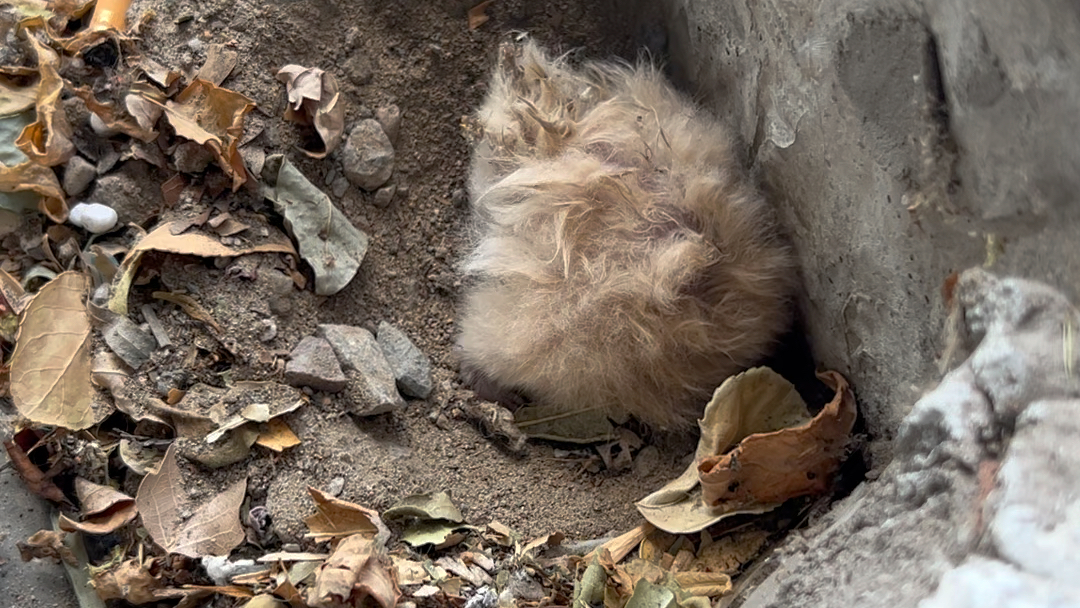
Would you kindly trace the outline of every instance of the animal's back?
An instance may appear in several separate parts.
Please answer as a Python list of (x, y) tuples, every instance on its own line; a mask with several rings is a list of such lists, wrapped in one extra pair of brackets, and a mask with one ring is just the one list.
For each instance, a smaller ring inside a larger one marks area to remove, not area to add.
[(691, 423), (714, 388), (729, 375), (761, 358), (787, 325), (794, 272), (792, 257), (777, 235), (770, 210), (760, 196), (744, 183), (732, 158), (725, 129), (674, 91), (653, 67), (592, 64), (576, 71), (531, 45), (503, 48), (488, 98), (478, 113), (479, 140), (475, 148), (470, 188), (479, 234), (465, 268), (478, 279), (467, 295), (458, 341), (463, 371), (476, 379), (570, 411), (597, 406), (616, 416), (629, 413), (654, 426), (673, 427)]

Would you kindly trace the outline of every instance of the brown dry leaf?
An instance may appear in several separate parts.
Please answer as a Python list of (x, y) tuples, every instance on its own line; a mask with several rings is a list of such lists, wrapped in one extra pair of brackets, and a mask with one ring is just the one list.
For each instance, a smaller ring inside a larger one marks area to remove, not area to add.
[(468, 19), (468, 26), (470, 30), (476, 29), (488, 21), (489, 17), (485, 12), (488, 7), (492, 4), (494, 0), (486, 0), (476, 5), (468, 11), (467, 17)]
[(856, 415), (855, 400), (846, 380), (837, 372), (828, 371), (818, 375), (820, 379), (836, 391), (834, 399), (813, 419), (800, 425), (769, 433), (755, 434), (745, 438), (729, 453), (707, 457), (698, 465), (704, 501), (714, 507), (724, 503), (746, 505), (780, 503), (791, 498), (826, 491), (844, 456)]
[(69, 502), (62, 492), (41, 469), (31, 461), (21, 446), (13, 440), (8, 440), (3, 443), (10, 462), (16, 472), (30, 491), (39, 496), (58, 503), (65, 503)]
[[(135, 117), (128, 115), (127, 111), (119, 109), (114, 104), (98, 101), (90, 89), (86, 86), (73, 88), (71, 93), (83, 100), (88, 110), (98, 116), (107, 127), (111, 128), (144, 142), (153, 142), (158, 136), (158, 132), (152, 129), (143, 128)], [(157, 100), (152, 97), (140, 99), (132, 104), (141, 112), (148, 112), (143, 106), (144, 103), (154, 104)], [(144, 121), (150, 118), (145, 116)], [(156, 123), (156, 119), (152, 122)]]
[[(239, 510), (244, 498), (247, 479), (236, 482), (201, 505), (191, 503), (183, 483), (173, 444), (169, 446), (163, 459), (157, 470), (148, 474), (140, 484), (135, 500), (144, 525), (154, 541), (168, 552), (196, 558), (206, 555), (226, 555), (246, 538), (239, 517)], [(191, 513), (190, 519), (184, 519), (184, 513)]]
[(559, 546), (565, 538), (564, 534), (560, 532), (556, 532), (547, 535), (543, 535), (527, 543), (522, 547), (521, 554), (523, 555), (542, 546)]
[(267, 429), (261, 433), (256, 440), (256, 444), (267, 448), (276, 452), (281, 452), (286, 449), (300, 444), (301, 440), (297, 437), (288, 424), (279, 418), (272, 418), (267, 423)]
[[(150, 101), (149, 98), (157, 98), (157, 91), (151, 91), (144, 93), (137, 90), (124, 96), (124, 106), (128, 113), (135, 121), (139, 128), (148, 133), (153, 133), (158, 121), (163, 113), (161, 106)], [(151, 148), (160, 152), (160, 148), (156, 147)]]
[(152, 293), (152, 297), (174, 303), (181, 307), (187, 315), (195, 319), (208, 325), (220, 334), (223, 331), (221, 327), (205, 309), (193, 298), (185, 294), (179, 294), (167, 292), (156, 291)]
[(91, 372), (89, 349), (91, 324), (84, 302), (89, 283), (86, 276), (78, 272), (69, 271), (60, 274), (41, 289), (24, 311), (14, 352), (11, 358), (11, 396), (18, 412), (35, 423), (77, 430), (88, 428), (93, 422)]
[(41, 82), (39, 80), (29, 85), (22, 85), (18, 80), (0, 72), (0, 116), (15, 114), (34, 108)]
[(317, 571), (315, 585), (308, 591), (307, 602), (314, 608), (335, 608), (343, 605), (362, 606), (368, 599), (373, 600), (383, 608), (393, 608), (401, 595), (389, 570), (383, 562), (379, 553), (379, 548), (369, 535), (356, 534), (342, 540), (328, 559)]
[(32, 535), (24, 542), (17, 543), (21, 559), (25, 562), (34, 559), (49, 559), (58, 564), (62, 561), (74, 567), (78, 565), (76, 557), (63, 542), (67, 533), (62, 531), (40, 530)]
[(759, 554), (770, 536), (766, 530), (751, 530), (727, 534), (707, 546), (702, 546), (692, 564), (690, 569), (733, 573), (737, 571)]
[(38, 209), (53, 221), (61, 223), (67, 220), (68, 208), (65, 201), (66, 196), (62, 189), (54, 171), (50, 168), (32, 161), (27, 161), (10, 167), (0, 163), (0, 192), (13, 192), (28, 191), (36, 193), (41, 197), (38, 203)]
[[(643, 540), (655, 531), (655, 527), (651, 524), (646, 522), (631, 530), (605, 543), (596, 549), (593, 553), (599, 555), (607, 551), (613, 562), (617, 563), (632, 551), (634, 547), (639, 546)], [(585, 562), (591, 561), (591, 557), (586, 557)]]
[(167, 207), (170, 208), (176, 205), (180, 198), (182, 192), (187, 185), (186, 180), (182, 174), (178, 173), (171, 178), (162, 183), (161, 188), (163, 198)]
[(148, 57), (144, 56), (139, 59), (136, 65), (154, 82), (163, 88), (168, 88), (180, 78), (181, 74), (174, 70), (168, 68)]
[(70, 532), (78, 531), (97, 535), (110, 533), (134, 520), (137, 514), (135, 500), (129, 496), (112, 488), (93, 483), (81, 477), (76, 477), (75, 484), (76, 491), (83, 514), (83, 520), (76, 523), (63, 514), (60, 515), (60, 529)]
[(284, 253), (297, 255), (294, 247), (288, 241), (279, 243), (271, 242), (244, 249), (238, 249), (223, 244), (213, 237), (200, 233), (183, 232), (174, 234), (172, 229), (183, 223), (183, 219), (160, 225), (141, 239), (130, 251), (121, 265), (121, 270), (113, 284), (112, 294), (108, 306), (111, 311), (121, 315), (126, 315), (128, 293), (143, 254), (148, 251), (156, 251), (205, 257), (229, 257), (255, 253)]
[(106, 601), (114, 599), (124, 600), (132, 604), (144, 604), (161, 600), (164, 584), (160, 577), (153, 575), (150, 570), (154, 560), (148, 559), (144, 561), (134, 558), (121, 563), (114, 568), (96, 572), (93, 576), (91, 583), (101, 600)]
[(61, 94), (64, 88), (64, 82), (58, 72), (60, 61), (58, 54), (35, 37), (32, 33), (28, 32), (26, 38), (34, 50), (37, 57), (40, 82), (37, 93), (36, 106), (37, 120), (25, 128), (14, 143), (32, 162), (49, 167), (64, 164), (76, 151), (71, 140), (72, 130), (61, 104)]
[(236, 50), (229, 49), (223, 44), (218, 43), (208, 45), (206, 53), (207, 57), (196, 78), (208, 81), (215, 85), (219, 85), (226, 79), (236, 66), (239, 54)]
[(697, 463), (726, 452), (743, 439), (755, 433), (768, 433), (803, 424), (811, 418), (805, 403), (791, 384), (769, 368), (758, 367), (728, 378), (714, 393), (699, 423), (701, 434), (694, 462), (679, 477), (637, 503), (637, 508), (648, 521), (663, 530), (678, 534), (700, 531), (722, 519), (737, 514), (762, 513), (775, 508), (779, 503), (762, 503), (711, 505), (703, 500)]
[(732, 583), (729, 575), (719, 572), (677, 572), (672, 575), (683, 591), (692, 596), (718, 597), (732, 590)]
[(232, 190), (236, 191), (247, 180), (247, 171), (237, 147), (243, 134), (244, 117), (256, 104), (250, 99), (234, 91), (219, 87), (207, 80), (195, 79), (187, 88), (165, 104), (165, 115), (179, 136), (195, 141), (213, 152), (219, 166), (231, 178)]
[(310, 531), (306, 536), (321, 539), (359, 535), (371, 538), (389, 538), (389, 532), (376, 511), (334, 497), (327, 493), (310, 486), (308, 490), (316, 505), (317, 512), (304, 520)]
[(285, 114), (285, 119), (314, 126), (323, 142), (323, 150), (312, 151), (304, 150), (305, 154), (314, 158), (324, 158), (335, 150), (341, 143), (344, 130), (344, 106), (341, 100), (338, 83), (334, 75), (317, 68), (308, 68), (292, 64), (284, 67), (277, 73), (277, 79), (286, 84), (289, 104)]

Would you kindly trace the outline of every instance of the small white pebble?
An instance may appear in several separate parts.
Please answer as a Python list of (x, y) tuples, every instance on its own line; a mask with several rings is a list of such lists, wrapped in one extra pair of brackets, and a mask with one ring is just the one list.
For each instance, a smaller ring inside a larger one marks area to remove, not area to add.
[(205, 45), (203, 41), (197, 38), (195, 38), (188, 41), (187, 45), (192, 51), (196, 52), (200, 52), (204, 49)]
[(97, 114), (91, 112), (89, 122), (94, 133), (100, 137), (108, 138), (119, 133), (119, 130), (108, 126), (103, 121)]
[(72, 207), (69, 212), (68, 222), (95, 234), (107, 232), (115, 226), (118, 220), (118, 213), (110, 207), (97, 203), (79, 203)]

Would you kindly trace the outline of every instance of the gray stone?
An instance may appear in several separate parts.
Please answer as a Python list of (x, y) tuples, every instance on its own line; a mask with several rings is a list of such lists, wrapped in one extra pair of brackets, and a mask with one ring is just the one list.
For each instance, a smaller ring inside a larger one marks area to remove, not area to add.
[(375, 112), (375, 117), (383, 129), (392, 144), (397, 145), (402, 117), (400, 109), (396, 104), (391, 104), (387, 106), (379, 107)]
[(341, 199), (347, 192), (349, 185), (348, 179), (342, 175), (343, 176), (337, 176), (331, 185), (331, 192), (336, 199)]
[(317, 334), (331, 345), (349, 378), (348, 405), (351, 412), (359, 416), (369, 416), (389, 412), (404, 406), (404, 402), (396, 387), (394, 373), (374, 336), (363, 328), (341, 325), (323, 324), (318, 326)]
[(189, 174), (195, 174), (203, 172), (214, 159), (213, 153), (204, 146), (192, 141), (188, 141), (178, 145), (172, 155), (177, 171)]
[(161, 191), (142, 187), (160, 182), (152, 177), (149, 165), (142, 161), (128, 161), (121, 166), (120, 170), (98, 178), (89, 199), (113, 208), (118, 213), (118, 224), (123, 225), (130, 223), (141, 223), (148, 217), (156, 213), (160, 205)]
[(376, 207), (383, 208), (388, 208), (393, 199), (397, 189), (395, 185), (388, 185), (377, 190), (373, 198), (373, 203)]
[(75, 155), (66, 163), (64, 172), (63, 183), (64, 191), (70, 196), (76, 196), (84, 192), (98, 175), (95, 166), (80, 156)]
[(393, 372), (399, 388), (403, 394), (425, 400), (431, 392), (433, 385), (430, 360), (412, 342), (403, 331), (385, 322), (380, 322), (377, 335), (377, 341)]
[(386, 134), (375, 119), (365, 119), (355, 126), (349, 134), (341, 155), (344, 175), (354, 185), (368, 191), (375, 190), (387, 182), (392, 175), (394, 163), (394, 149)]
[(130, 367), (136, 370), (146, 363), (157, 348), (157, 342), (151, 333), (144, 331), (127, 317), (118, 317), (103, 333), (104, 340), (111, 350), (118, 356)]
[(302, 339), (290, 354), (290, 360), (286, 366), (284, 378), (289, 385), (296, 387), (309, 387), (313, 389), (336, 394), (346, 387), (346, 378), (331, 346), (325, 339), (309, 336)]
[(370, 84), (373, 78), (373, 68), (372, 63), (368, 57), (361, 51), (353, 51), (342, 66), (346, 76), (351, 83), (356, 86), (362, 86)]

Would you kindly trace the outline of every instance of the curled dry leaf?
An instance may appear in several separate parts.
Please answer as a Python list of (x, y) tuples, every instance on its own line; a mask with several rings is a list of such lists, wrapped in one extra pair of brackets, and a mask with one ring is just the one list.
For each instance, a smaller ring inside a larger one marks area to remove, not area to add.
[(310, 531), (307, 536), (320, 539), (358, 535), (380, 539), (380, 544), (389, 538), (389, 531), (376, 511), (336, 498), (329, 494), (310, 486), (308, 490), (318, 511), (304, 520)]
[[(226, 555), (246, 538), (239, 517), (239, 512), (246, 490), (246, 479), (235, 482), (219, 493), (209, 496), (209, 500), (201, 504), (192, 504), (188, 496), (176, 458), (175, 445), (170, 445), (157, 470), (148, 474), (141, 483), (135, 499), (143, 523), (153, 540), (166, 551), (196, 558), (206, 555)], [(184, 520), (184, 513), (192, 513), (191, 517)]]
[(317, 68), (308, 68), (292, 64), (284, 67), (277, 73), (278, 80), (286, 84), (289, 105), (285, 114), (285, 119), (314, 126), (323, 142), (323, 149), (314, 151), (304, 150), (306, 154), (314, 158), (324, 158), (335, 150), (340, 144), (344, 130), (344, 106), (341, 102), (338, 83), (334, 75)]
[(64, 514), (60, 515), (60, 529), (69, 532), (79, 531), (89, 534), (108, 534), (134, 520), (137, 514), (135, 500), (129, 496), (112, 488), (93, 483), (81, 477), (76, 477), (75, 484), (76, 491), (83, 514), (82, 521), (78, 522), (73, 521)]
[(38, 424), (58, 426), (74, 430), (88, 428), (94, 421), (90, 375), (91, 370), (89, 350), (90, 334), (90, 320), (83, 301), (88, 287), (88, 280), (83, 274), (69, 271), (59, 275), (40, 290), (25, 310), (11, 361), (11, 394), (16, 408), (21, 415)]
[[(854, 400), (843, 378), (833, 371), (820, 376), (837, 390), (837, 397), (815, 417), (811, 417), (804, 402), (792, 385), (769, 368), (755, 368), (729, 378), (715, 393), (699, 423), (701, 435), (694, 462), (681, 476), (637, 503), (638, 510), (658, 528), (674, 533), (696, 532), (726, 517), (742, 513), (760, 513), (773, 509), (786, 499), (821, 490), (839, 463), (855, 417)], [(701, 485), (707, 474), (709, 479), (709, 497), (705, 496)], [(753, 479), (741, 471), (752, 471), (761, 477)], [(750, 484), (742, 490), (732, 484)], [(747, 454), (742, 442), (752, 446)]]
[(247, 171), (242, 158), (238, 151), (238, 146), (243, 134), (244, 116), (256, 106), (252, 100), (236, 92), (218, 86), (208, 81), (197, 78), (174, 99), (165, 103), (165, 115), (178, 135), (203, 145), (213, 153), (219, 166), (231, 178), (233, 192), (247, 180)]
[[(112, 103), (99, 101), (88, 86), (72, 88), (73, 94), (83, 100), (88, 110), (97, 115), (106, 126), (144, 142), (153, 142), (158, 136), (158, 132), (153, 128), (161, 114), (160, 96), (144, 90), (125, 96), (125, 109), (121, 109)], [(157, 110), (152, 110), (146, 106), (154, 106)], [(140, 116), (135, 116), (132, 112), (137, 112)], [(129, 102), (127, 98), (132, 98)]]
[(35, 37), (31, 31), (26, 37), (37, 57), (40, 82), (37, 93), (36, 106), (37, 120), (25, 128), (16, 140), (17, 147), (35, 163), (49, 167), (64, 164), (76, 151), (71, 140), (72, 129), (60, 104), (64, 83), (58, 72), (60, 61), (58, 54)]
[(792, 498), (826, 491), (844, 456), (856, 415), (854, 396), (845, 379), (837, 372), (829, 371), (818, 376), (836, 392), (833, 400), (814, 418), (802, 424), (770, 433), (755, 434), (745, 438), (733, 449), (725, 454), (709, 456), (700, 462), (698, 467), (705, 503), (714, 507), (722, 504), (747, 505), (779, 503)]
[(31, 461), (19, 443), (14, 440), (8, 440), (3, 443), (10, 462), (16, 472), (30, 491), (43, 498), (59, 503), (65, 503), (69, 502), (63, 493), (40, 468)]
[(215, 85), (219, 85), (231, 74), (237, 63), (239, 52), (228, 48), (223, 44), (218, 43), (209, 45), (207, 49), (207, 58), (196, 77), (207, 81)]
[(34, 110), (0, 116), (0, 211), (8, 222), (15, 220), (25, 211), (36, 208), (56, 222), (65, 222), (68, 212), (65, 197), (55, 173), (51, 168), (32, 161), (15, 146), (16, 135), (34, 122)]
[(104, 601), (116, 599), (123, 600), (136, 605), (145, 604), (161, 600), (163, 596), (164, 584), (160, 577), (152, 574), (153, 560), (130, 559), (119, 564), (116, 567), (96, 572), (91, 583), (100, 598)]
[(307, 601), (314, 608), (349, 606), (362, 607), (372, 600), (383, 608), (393, 608), (401, 594), (380, 554), (380, 547), (369, 536), (358, 534), (346, 538), (340, 542), (326, 562), (317, 571), (315, 584), (308, 593)]
[(113, 312), (122, 315), (126, 315), (128, 294), (142, 257), (148, 251), (156, 251), (205, 257), (229, 257), (255, 253), (284, 253), (296, 256), (296, 251), (289, 242), (270, 242), (243, 249), (231, 247), (223, 244), (215, 238), (201, 233), (185, 232), (173, 233), (173, 228), (183, 222), (175, 221), (160, 225), (135, 244), (126, 256), (114, 281), (108, 308)]
[(32, 535), (24, 542), (17, 543), (21, 558), (24, 562), (36, 559), (49, 559), (58, 564), (62, 562), (72, 566), (77, 565), (78, 561), (73, 553), (63, 542), (67, 533), (62, 531), (40, 530)]

